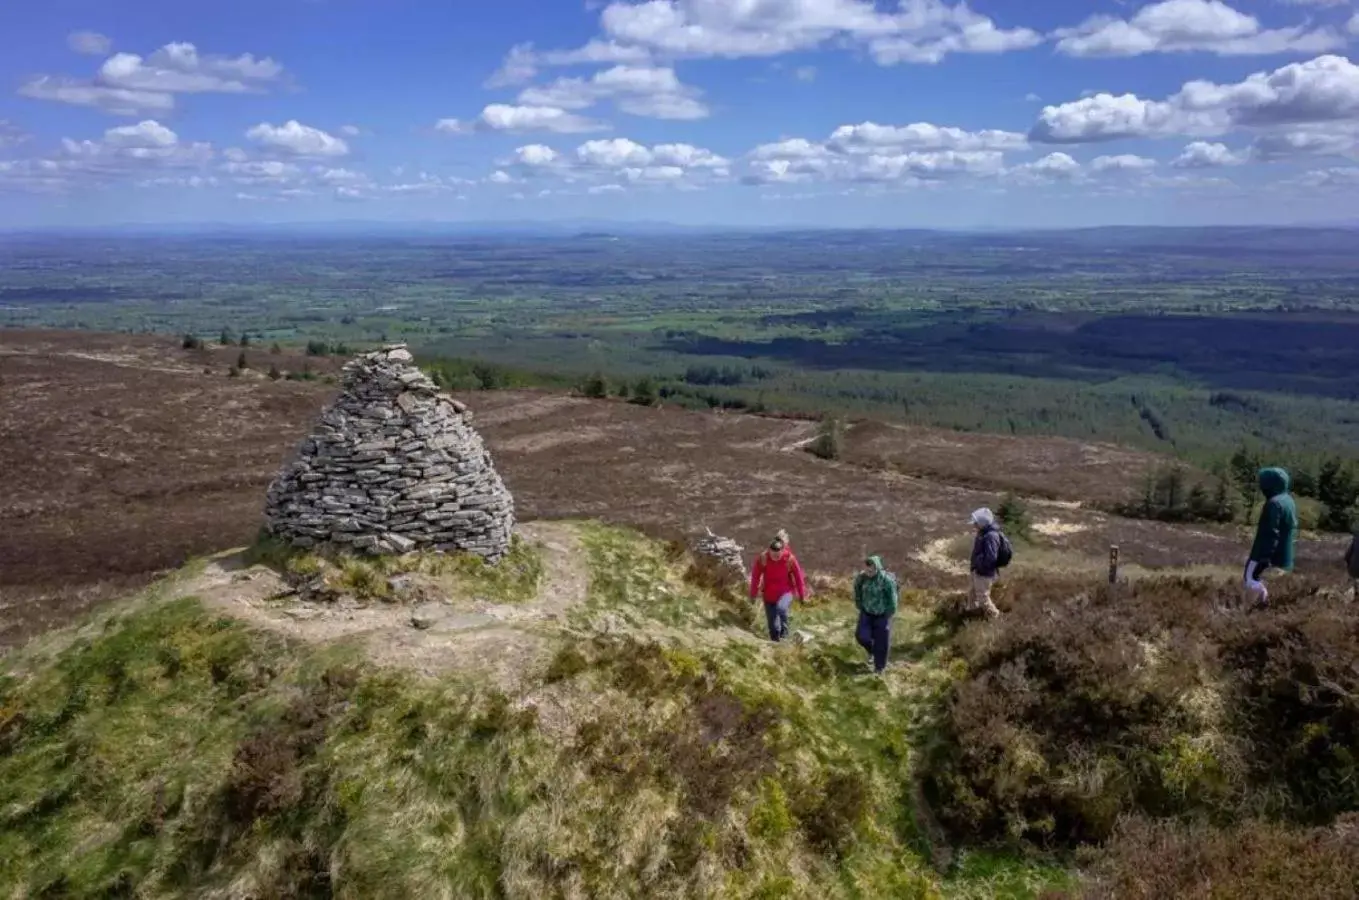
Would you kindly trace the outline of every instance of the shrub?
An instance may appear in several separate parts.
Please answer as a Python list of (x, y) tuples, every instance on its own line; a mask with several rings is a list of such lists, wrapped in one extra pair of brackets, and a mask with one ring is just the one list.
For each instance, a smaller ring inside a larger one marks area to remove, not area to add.
[(1359, 879), (1359, 821), (1352, 820), (1329, 828), (1295, 829), (1256, 821), (1223, 831), (1202, 825), (1156, 823), (1141, 819), (1122, 822), (1083, 895), (1091, 900), (1136, 900), (1287, 897), (1291, 900), (1323, 900), (1354, 896)]
[(1002, 499), (996, 511), (996, 515), (1005, 531), (1013, 537), (1030, 538), (1032, 530), (1032, 524), (1027, 504), (1020, 498), (1013, 494), (1006, 494)]
[(1069, 846), (1106, 840), (1124, 815), (1174, 816), (1200, 814), (1227, 822), (1264, 814), (1313, 824), (1359, 808), (1359, 767), (1353, 749), (1359, 742), (1359, 625), (1341, 599), (1303, 578), (1279, 584), (1272, 609), (1253, 614), (1221, 612), (1238, 598), (1235, 584), (1189, 579), (1151, 579), (1120, 587), (1045, 580), (1018, 578), (1003, 586), (997, 603), (1010, 614), (995, 624), (967, 626), (952, 644), (965, 674), (949, 690), (939, 740), (928, 756), (925, 786), (942, 824), (964, 838)]
[(656, 386), (653, 380), (649, 378), (643, 378), (637, 382), (633, 388), (630, 402), (643, 406), (654, 406), (658, 399)]
[(238, 356), (236, 364), (236, 368), (243, 370), (249, 368), (249, 362), (246, 354), (243, 350)]
[(844, 447), (844, 421), (836, 417), (828, 417), (822, 420), (816, 437), (808, 447), (808, 451), (819, 458), (826, 460), (838, 460), (842, 455)]
[(587, 379), (582, 386), (581, 390), (583, 395), (590, 398), (599, 399), (605, 399), (608, 395), (608, 385), (604, 378), (600, 375), (596, 374)]

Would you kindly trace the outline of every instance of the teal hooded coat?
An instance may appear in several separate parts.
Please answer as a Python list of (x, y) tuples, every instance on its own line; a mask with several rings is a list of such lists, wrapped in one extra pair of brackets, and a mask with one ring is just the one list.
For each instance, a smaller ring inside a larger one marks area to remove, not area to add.
[(880, 556), (872, 556), (867, 560), (874, 566), (875, 574), (871, 575), (862, 572), (856, 576), (854, 584), (854, 597), (856, 606), (859, 611), (872, 615), (894, 615), (898, 608), (898, 588), (894, 577), (885, 570)]
[(1250, 555), (1251, 560), (1262, 564), (1258, 571), (1274, 568), (1287, 572), (1293, 570), (1295, 558), (1295, 545), (1298, 528), (1297, 512), (1295, 502), (1290, 493), (1291, 482), (1289, 474), (1282, 468), (1265, 468), (1259, 472), (1259, 485), (1267, 500), (1261, 513)]

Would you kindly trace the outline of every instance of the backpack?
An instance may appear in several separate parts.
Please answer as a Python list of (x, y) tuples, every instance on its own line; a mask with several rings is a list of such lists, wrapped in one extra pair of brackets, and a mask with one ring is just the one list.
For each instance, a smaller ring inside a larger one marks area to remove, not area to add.
[(997, 568), (1002, 569), (1006, 567), (1011, 563), (1013, 556), (1013, 548), (1007, 536), (1003, 532), (999, 532), (999, 544), (997, 558)]

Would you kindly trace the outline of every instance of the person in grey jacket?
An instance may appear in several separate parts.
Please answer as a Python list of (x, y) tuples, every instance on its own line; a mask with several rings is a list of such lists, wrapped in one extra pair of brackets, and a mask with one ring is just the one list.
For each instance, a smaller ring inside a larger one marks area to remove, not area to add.
[(1002, 539), (994, 514), (987, 508), (981, 508), (972, 513), (971, 522), (976, 530), (971, 557), (968, 613), (984, 614), (988, 618), (995, 618), (1001, 615), (991, 599), (991, 590), (999, 574)]

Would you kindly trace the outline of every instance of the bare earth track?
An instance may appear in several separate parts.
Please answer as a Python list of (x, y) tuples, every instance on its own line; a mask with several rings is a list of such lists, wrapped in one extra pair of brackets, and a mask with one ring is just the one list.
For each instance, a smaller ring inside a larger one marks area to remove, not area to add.
[[(1035, 520), (1043, 523), (1045, 554), (1092, 562), (1118, 542), (1125, 560), (1145, 566), (1237, 565), (1242, 539), (1232, 530), (1190, 530), (1105, 516), (1068, 501), (1104, 498), (1066, 473), (1074, 466), (1100, 486), (1135, 467), (1139, 454), (1083, 445), (864, 425), (844, 463), (825, 463), (801, 451), (814, 426), (802, 421), (657, 409), (536, 392), (493, 392), (465, 396), (524, 520), (598, 518), (663, 535), (693, 537), (707, 525), (754, 548), (779, 527), (787, 527), (803, 560), (812, 570), (847, 572), (865, 552), (882, 553), (909, 583), (921, 586), (952, 584), (957, 578), (934, 558), (964, 531), (968, 511), (996, 501), (996, 493), (901, 473), (916, 470), (964, 475), (990, 454), (1003, 460), (1008, 478), (1042, 484), (1058, 478), (1092, 494), (1034, 503)], [(238, 347), (209, 352), (183, 351), (166, 338), (6, 330), (0, 341), (0, 647), (64, 622), (95, 603), (127, 591), (190, 558), (249, 543), (258, 529), (265, 487), (336, 388), (321, 382), (273, 382), (256, 373), (226, 378)], [(253, 367), (334, 371), (341, 362), (250, 350)], [(1302, 556), (1326, 559), (1331, 547), (1308, 545)]]

